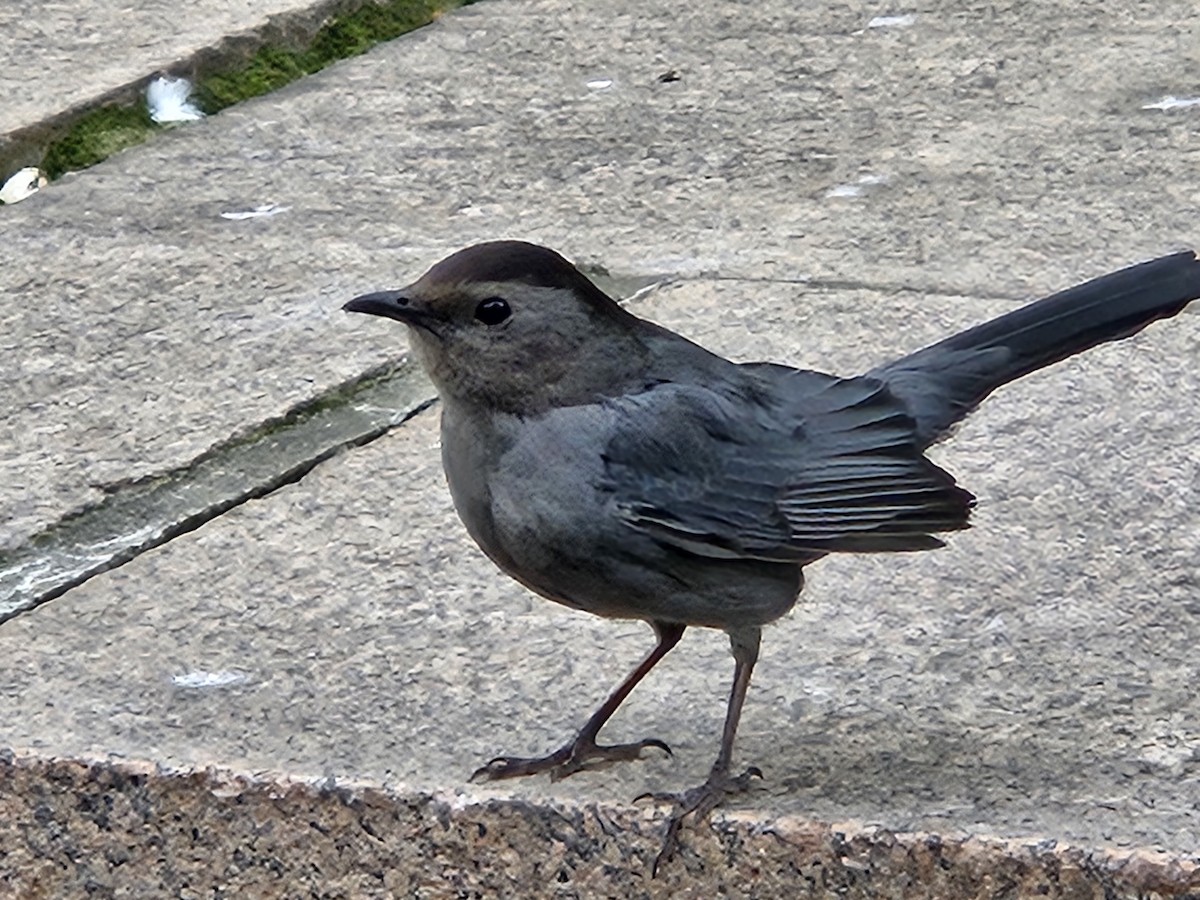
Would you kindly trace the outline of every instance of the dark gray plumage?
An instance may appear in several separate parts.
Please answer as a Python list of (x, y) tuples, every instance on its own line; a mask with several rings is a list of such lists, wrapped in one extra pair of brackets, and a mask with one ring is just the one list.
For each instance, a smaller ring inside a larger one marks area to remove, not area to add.
[(1174, 316), (1200, 294), (1200, 264), (1190, 250), (1123, 269), (1055, 294), (953, 336), (872, 371), (904, 405), (917, 422), (917, 434), (924, 447), (934, 442), (997, 388), (1020, 377), (1103, 343), (1131, 336), (1157, 320)]
[(705, 784), (677, 795), (660, 861), (671, 856), (684, 815), (707, 816), (728, 792), (744, 788), (753, 770), (735, 778), (729, 771), (734, 737), (764, 624), (788, 612), (803, 586), (802, 567), (828, 553), (921, 550), (941, 545), (936, 534), (966, 528), (974, 498), (923, 454), (998, 386), (1103, 342), (1132, 335), (1154, 320), (1174, 315), (1200, 294), (1200, 265), (1190, 251), (1134, 266), (1057, 294), (850, 379), (771, 364), (734, 364), (621, 308), (554, 251), (521, 242), (502, 241), (470, 247), (442, 261), (409, 288), (361, 296), (345, 308), (395, 318), (409, 326), (414, 347), (442, 397), (442, 459), (456, 507), (472, 538), (509, 575), (550, 599), (603, 616), (645, 619), (658, 634), (658, 645), (566, 745), (542, 758), (495, 758), (475, 776), (501, 778), (546, 771), (566, 776), (592, 762), (636, 758), (646, 748), (667, 746), (656, 739), (612, 746), (597, 745), (598, 731), (641, 678), (675, 645), (689, 624), (727, 630), (736, 665), (720, 753)]

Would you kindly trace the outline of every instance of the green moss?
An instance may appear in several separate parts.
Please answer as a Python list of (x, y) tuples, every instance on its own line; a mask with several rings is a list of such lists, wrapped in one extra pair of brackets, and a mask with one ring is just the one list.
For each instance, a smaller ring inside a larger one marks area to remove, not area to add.
[(276, 47), (264, 47), (241, 69), (202, 78), (196, 92), (199, 103), (206, 112), (213, 113), (244, 100), (270, 92), (304, 75), (314, 73), (336, 61), (364, 53), (377, 43), (389, 40), (429, 23), (441, 12), (468, 3), (472, 0), (394, 0), (386, 3), (369, 2), (355, 11), (333, 18), (320, 29), (306, 48), (298, 50)]
[(297, 54), (291, 51), (270, 47), (261, 48), (246, 66), (235, 71), (213, 74), (201, 80), (196, 89), (195, 96), (201, 108), (210, 114), (247, 99), (273, 91), (306, 74), (296, 61)]
[[(194, 96), (201, 108), (210, 114), (242, 101), (275, 90), (303, 76), (315, 72), (340, 59), (361, 54), (378, 43), (392, 39), (431, 22), (440, 13), (475, 0), (392, 0), (383, 3), (370, 0), (357, 10), (330, 19), (302, 50), (276, 46), (262, 47), (246, 64), (234, 70), (209, 74), (200, 78)], [(145, 141), (159, 127), (151, 120), (143, 99), (133, 106), (107, 106), (84, 114), (70, 129), (68, 133), (48, 147), (41, 167), (52, 180), (69, 171), (87, 168), (124, 149)]]
[(43, 161), (42, 168), (52, 180), (65, 172), (89, 167), (119, 151), (142, 142), (156, 128), (143, 103), (135, 107), (123, 106), (108, 106), (91, 111), (78, 120), (66, 135), (49, 146)]

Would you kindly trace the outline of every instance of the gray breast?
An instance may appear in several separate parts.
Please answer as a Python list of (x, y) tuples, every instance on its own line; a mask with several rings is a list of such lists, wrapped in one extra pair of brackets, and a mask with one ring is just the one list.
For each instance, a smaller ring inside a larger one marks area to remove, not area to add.
[(443, 415), (444, 438), (475, 450), (457, 454), (446, 470), (457, 507), (474, 539), (501, 568), (524, 585), (557, 602), (607, 617), (655, 619), (718, 627), (765, 623), (783, 614), (793, 603), (801, 585), (800, 567), (752, 560), (716, 560), (683, 553), (629, 527), (616, 510), (607, 482), (606, 465), (602, 453), (617, 418), (614, 409), (602, 403), (555, 410), (535, 419), (491, 417), (486, 437), (460, 417)]

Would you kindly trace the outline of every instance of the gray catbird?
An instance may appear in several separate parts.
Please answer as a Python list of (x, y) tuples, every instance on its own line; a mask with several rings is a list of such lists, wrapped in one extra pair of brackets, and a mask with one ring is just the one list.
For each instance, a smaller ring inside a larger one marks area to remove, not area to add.
[(659, 739), (600, 746), (596, 735), (627, 695), (692, 625), (724, 629), (731, 639), (735, 670), (719, 754), (705, 783), (669, 798), (675, 805), (658, 863), (672, 855), (684, 815), (705, 818), (729, 792), (744, 789), (755, 768), (734, 777), (729, 768), (735, 734), (764, 625), (790, 610), (803, 584), (802, 567), (829, 553), (922, 550), (942, 545), (934, 534), (966, 528), (974, 497), (922, 453), (1000, 385), (1101, 343), (1132, 335), (1156, 319), (1175, 315), (1200, 294), (1200, 262), (1188, 251), (1130, 267), (1043, 299), (856, 377), (844, 378), (767, 363), (735, 364), (622, 308), (562, 257), (549, 249), (514, 240), (471, 246), (441, 261), (408, 288), (359, 296), (344, 308), (395, 319), (409, 326), (414, 348), (442, 399), (442, 462), (457, 510), (471, 536), (494, 562), (517, 581), (551, 600), (601, 616), (647, 620), (657, 633), (658, 644), (565, 746), (542, 758), (498, 757), (476, 772), (476, 777), (503, 778), (546, 771), (565, 777), (594, 760), (632, 760), (648, 747), (668, 748)]

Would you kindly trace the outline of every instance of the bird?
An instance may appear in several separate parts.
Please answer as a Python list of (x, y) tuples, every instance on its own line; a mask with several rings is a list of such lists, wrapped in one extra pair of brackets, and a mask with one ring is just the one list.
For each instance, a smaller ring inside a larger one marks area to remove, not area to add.
[(1156, 320), (1176, 315), (1200, 295), (1200, 261), (1188, 250), (1128, 267), (1049, 296), (849, 378), (767, 362), (734, 363), (626, 309), (550, 248), (512, 239), (469, 246), (438, 262), (410, 286), (356, 296), (343, 309), (400, 321), (441, 399), (441, 455), (450, 494), (468, 534), (501, 570), (542, 597), (601, 617), (647, 621), (658, 639), (652, 649), (567, 742), (542, 757), (496, 756), (474, 773), (473, 781), (547, 773), (556, 778), (670, 747), (658, 738), (603, 745), (598, 733), (631, 691), (679, 641), (689, 626), (725, 630), (735, 666), (718, 753), (705, 782), (686, 790), (643, 795), (672, 805), (653, 872), (675, 855), (686, 818), (702, 823), (730, 795), (746, 790), (763, 773), (755, 766), (733, 772), (734, 741), (765, 625), (788, 613), (801, 594), (805, 567), (830, 554), (920, 551), (944, 546), (940, 535), (967, 528), (976, 498), (925, 453), (945, 437), (995, 389), (1098, 344), (1131, 336)]

